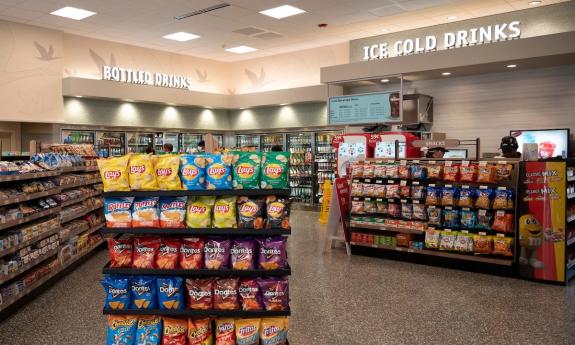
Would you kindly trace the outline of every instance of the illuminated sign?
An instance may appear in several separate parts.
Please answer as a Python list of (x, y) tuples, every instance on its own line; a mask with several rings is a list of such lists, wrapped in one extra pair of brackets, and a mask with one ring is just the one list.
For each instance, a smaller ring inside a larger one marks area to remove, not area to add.
[(191, 89), (192, 77), (183, 76), (161, 73), (151, 73), (147, 71), (133, 69), (120, 67), (113, 67), (105, 65), (102, 71), (102, 80), (106, 80), (126, 83), (135, 84), (148, 85), (180, 89)]

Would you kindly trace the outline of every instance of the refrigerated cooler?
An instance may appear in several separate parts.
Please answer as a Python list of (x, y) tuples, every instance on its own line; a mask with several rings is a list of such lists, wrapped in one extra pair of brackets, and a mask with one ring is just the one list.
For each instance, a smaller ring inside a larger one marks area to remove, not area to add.
[(198, 148), (198, 143), (203, 140), (203, 135), (201, 134), (181, 133), (181, 146), (183, 151), (188, 152), (189, 152)]
[(320, 203), (323, 196), (323, 192), (324, 182), (329, 179), (332, 183), (335, 178), (336, 158), (336, 150), (332, 145), (332, 141), (336, 135), (342, 134), (342, 131), (327, 131), (325, 132), (319, 132), (315, 133), (315, 175), (314, 203)]
[(179, 143), (180, 139), (180, 133), (172, 133), (158, 132), (154, 134), (155, 149), (156, 153), (163, 153), (163, 146), (165, 143), (169, 143), (173, 145), (173, 150), (172, 152), (176, 153), (180, 152), (180, 147)]
[(261, 135), (261, 151), (266, 152), (272, 151), (272, 148), (275, 146), (281, 147), (282, 152), (285, 148), (285, 144), (284, 135), (282, 134), (263, 134), (265, 135)]
[(313, 167), (313, 139), (314, 133), (310, 132), (304, 132), (300, 133), (287, 134), (288, 151), (290, 152), (290, 177), (291, 197), (296, 201), (309, 204), (313, 204), (313, 186), (314, 182)]
[(127, 132), (127, 141), (128, 141), (127, 145), (128, 153), (146, 153), (146, 151), (149, 146), (154, 147), (154, 133), (147, 133), (131, 132)]
[(95, 134), (96, 140), (95, 145), (95, 149), (99, 156), (101, 157), (120, 156), (126, 154), (126, 132), (102, 131), (96, 131)]
[(236, 135), (236, 140), (235, 144), (236, 148), (255, 147), (257, 151), (258, 150), (260, 149), (260, 135)]
[(64, 129), (61, 132), (61, 142), (65, 144), (95, 144), (95, 131), (74, 130), (70, 130)]

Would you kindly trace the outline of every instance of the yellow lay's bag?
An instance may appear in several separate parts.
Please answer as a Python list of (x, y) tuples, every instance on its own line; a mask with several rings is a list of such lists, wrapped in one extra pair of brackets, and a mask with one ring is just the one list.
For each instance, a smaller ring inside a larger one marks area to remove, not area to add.
[(213, 210), (213, 219), (212, 226), (215, 228), (237, 228), (236, 213), (236, 196), (223, 196), (217, 198), (214, 205)]
[(129, 191), (130, 189), (129, 181), (127, 172), (129, 157), (127, 156), (123, 156), (121, 157), (115, 157), (103, 159), (98, 159), (97, 162), (105, 192), (120, 191)]
[(152, 156), (145, 154), (134, 154), (129, 156), (128, 173), (130, 188), (133, 190), (149, 191), (158, 189), (158, 185), (156, 181), (152, 160)]
[(179, 176), (179, 172), (180, 158), (178, 155), (164, 155), (155, 157), (154, 155), (156, 181), (160, 190), (181, 190), (181, 181)]
[(188, 202), (186, 216), (186, 223), (187, 227), (192, 228), (207, 228), (211, 227), (211, 222), (212, 208), (214, 203), (215, 197), (202, 196), (192, 199), (190, 198)]

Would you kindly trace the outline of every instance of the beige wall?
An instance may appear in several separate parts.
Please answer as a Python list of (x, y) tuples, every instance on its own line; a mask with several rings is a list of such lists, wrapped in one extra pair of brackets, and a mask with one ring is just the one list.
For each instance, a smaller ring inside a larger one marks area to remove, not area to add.
[[(6, 151), (12, 151), (17, 152), (21, 151), (21, 124), (16, 122), (0, 122), (0, 137), (3, 143), (9, 141), (10, 145), (9, 147), (3, 146), (1, 151), (5, 152)], [(27, 152), (27, 149), (23, 150)]]

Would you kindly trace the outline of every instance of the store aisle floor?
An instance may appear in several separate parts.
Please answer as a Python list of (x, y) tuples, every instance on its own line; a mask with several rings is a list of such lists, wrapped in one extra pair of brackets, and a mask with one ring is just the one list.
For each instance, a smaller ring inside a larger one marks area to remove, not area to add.
[[(322, 256), (323, 230), (316, 222), (317, 213), (298, 211), (292, 214), (294, 229), (289, 248), (290, 262), (294, 274), (290, 280), (292, 315), (290, 319), (290, 345), (343, 344), (347, 345), (406, 344), (543, 344), (566, 345), (575, 344), (575, 284), (565, 288), (506, 278), (386, 260), (356, 256), (348, 258), (342, 249)], [(105, 345), (105, 319), (101, 314), (103, 291), (99, 284), (101, 268), (107, 260), (107, 253), (102, 250), (88, 262), (63, 279), (0, 325), (0, 345), (45, 345)]]

